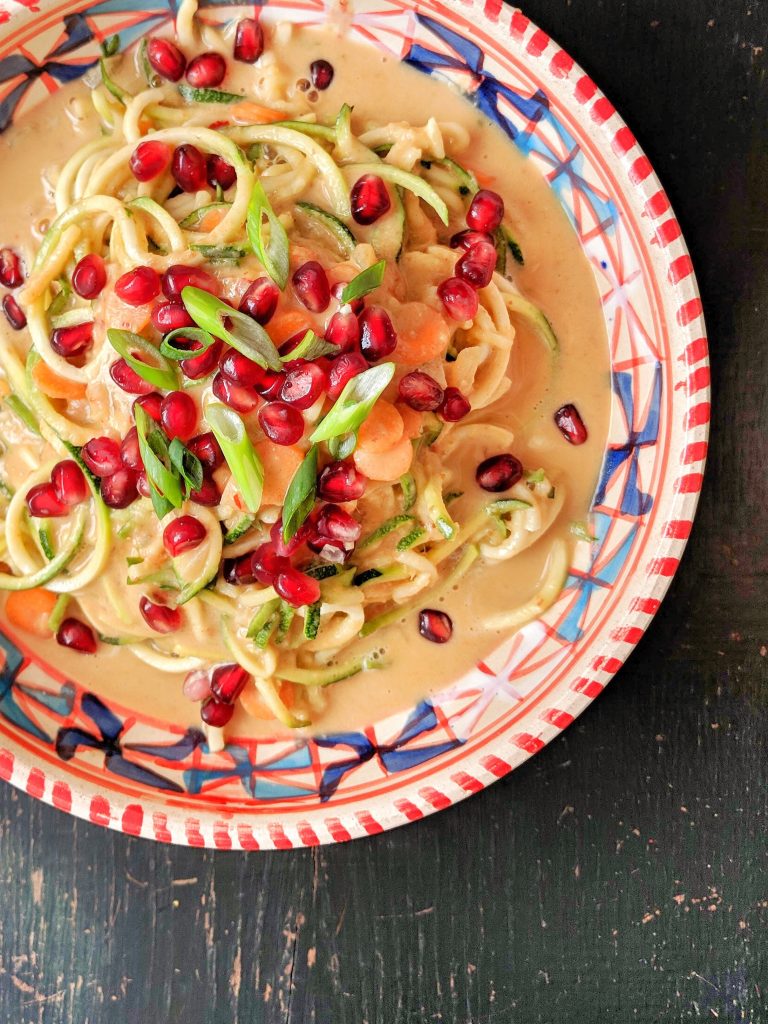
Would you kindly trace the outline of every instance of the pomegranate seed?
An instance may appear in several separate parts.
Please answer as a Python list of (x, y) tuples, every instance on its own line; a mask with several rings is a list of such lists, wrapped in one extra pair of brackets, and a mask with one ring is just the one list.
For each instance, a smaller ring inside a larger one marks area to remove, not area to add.
[(138, 475), (136, 484), (139, 495), (147, 498), (151, 496), (151, 488), (148, 481), (147, 476), (145, 471), (141, 471)]
[[(204, 378), (213, 372), (217, 365), (224, 345), (218, 340), (201, 354), (180, 361), (179, 365), (186, 377), (190, 379), (197, 380)], [(189, 343), (190, 353), (202, 347), (202, 342), (194, 340)], [(180, 342), (182, 338), (176, 338), (176, 343)]]
[(71, 279), (72, 286), (77, 295), (87, 300), (91, 300), (97, 297), (106, 285), (107, 275), (103, 259), (98, 254), (90, 253), (79, 260), (74, 269)]
[(361, 335), (360, 347), (363, 354), (368, 362), (374, 362), (387, 356), (393, 352), (397, 343), (397, 337), (389, 316), (385, 310), (377, 306), (370, 306), (365, 309), (360, 317)]
[(30, 488), (26, 496), (26, 502), (28, 510), (30, 516), (42, 518), (49, 517), (60, 517), (68, 514), (68, 507), (58, 496), (53, 484), (49, 482), (44, 482)]
[(201, 719), (206, 725), (217, 728), (221, 728), (228, 724), (234, 713), (234, 705), (226, 704), (216, 700), (211, 696), (204, 700), (201, 705), (200, 712)]
[(22, 284), (24, 280), (24, 274), (20, 257), (14, 250), (8, 247), (0, 248), (0, 284), (7, 288), (15, 288)]
[(477, 312), (478, 306), (478, 299), (475, 290), (468, 284), (457, 277), (450, 277), (439, 284), (437, 292), (447, 313), (452, 319), (461, 322), (473, 319)]
[(138, 373), (121, 358), (110, 365), (109, 372), (112, 379), (122, 390), (130, 394), (146, 395), (153, 391), (153, 385), (141, 378)]
[(311, 260), (301, 265), (294, 273), (292, 277), (292, 282), (295, 293), (304, 306), (314, 313), (320, 313), (326, 309), (330, 301), (330, 286), (325, 270), (317, 261)]
[(357, 317), (352, 310), (347, 311), (339, 310), (331, 317), (325, 331), (325, 340), (337, 346), (342, 353), (354, 350), (359, 345), (361, 334), (360, 325)]
[(493, 239), (491, 235), (484, 232), (474, 231), (466, 229), (453, 235), (450, 241), (451, 248), (460, 248), (467, 251), (482, 242), (493, 244)]
[(176, 264), (169, 267), (162, 276), (161, 284), (162, 290), (167, 299), (180, 302), (182, 290), (188, 286), (197, 288), (218, 296), (220, 288), (218, 280), (206, 271), (198, 267), (192, 267), (181, 264)]
[(327, 385), (326, 374), (317, 363), (307, 362), (300, 366), (291, 370), (286, 375), (281, 387), (280, 396), (283, 401), (288, 403), (296, 409), (303, 410), (310, 408), (322, 394)]
[(237, 384), (221, 372), (215, 375), (212, 384), (212, 391), (215, 397), (239, 413), (246, 413), (253, 411), (259, 404), (259, 398), (253, 388)]
[(266, 586), (272, 585), (278, 573), (290, 567), (287, 556), (279, 554), (275, 547), (268, 542), (257, 547), (250, 559), (251, 572), (256, 581)]
[(235, 383), (248, 387), (256, 387), (264, 381), (265, 370), (255, 362), (240, 352), (231, 348), (220, 365), (221, 373)]
[(310, 66), (310, 75), (311, 81), (315, 88), (321, 91), (326, 90), (330, 85), (334, 76), (334, 68), (327, 60), (320, 59), (312, 62)]
[(153, 602), (145, 596), (141, 596), (139, 603), (139, 609), (148, 626), (159, 633), (166, 634), (179, 630), (183, 623), (183, 615), (180, 609)]
[(358, 352), (352, 352), (343, 354), (331, 362), (328, 373), (328, 396), (334, 401), (338, 398), (349, 380), (368, 368), (368, 364), (365, 358)]
[(567, 441), (574, 445), (581, 445), (588, 439), (588, 432), (579, 412), (573, 404), (566, 404), (557, 410), (554, 415), (554, 421)]
[(236, 28), (233, 55), (236, 60), (247, 63), (253, 63), (262, 55), (264, 48), (264, 41), (263, 32), (259, 22), (252, 18), (244, 18), (239, 21)]
[(217, 154), (210, 154), (207, 159), (207, 179), (209, 184), (214, 188), (218, 186), (225, 191), (233, 185), (236, 179), (236, 173), (234, 167)]
[(460, 420), (470, 412), (471, 406), (466, 397), (462, 394), (460, 390), (454, 387), (447, 387), (444, 392), (444, 396), (443, 401), (439, 409), (439, 413), (443, 420), (450, 422), (454, 422)]
[(182, 688), (183, 695), (189, 700), (197, 702), (201, 701), (210, 696), (211, 689), (209, 675), (207, 671), (200, 669), (192, 669), (186, 676)]
[(156, 392), (152, 392), (136, 399), (133, 403), (132, 409), (135, 415), (135, 406), (140, 405), (150, 417), (158, 423), (160, 422), (160, 413), (162, 400), (162, 396)]
[(375, 222), (391, 208), (391, 201), (388, 189), (383, 179), (376, 175), (366, 174), (359, 178), (352, 187), (350, 197), (352, 215), (355, 221), (362, 225), (369, 225)]
[(14, 297), (7, 293), (2, 300), (3, 311), (11, 327), (15, 330), (21, 330), (27, 325), (27, 319), (25, 314)]
[(154, 71), (165, 79), (175, 82), (180, 80), (186, 67), (186, 59), (179, 49), (169, 40), (158, 38), (153, 38), (148, 41), (147, 58)]
[(317, 490), (318, 496), (323, 500), (335, 503), (341, 503), (359, 499), (364, 493), (367, 483), (367, 478), (357, 470), (351, 462), (345, 461), (338, 461), (331, 463), (325, 467), (319, 477)]
[(440, 644), (446, 643), (451, 639), (453, 628), (452, 620), (445, 612), (434, 609), (422, 609), (419, 614), (418, 628), (421, 636), (429, 641)]
[(215, 699), (225, 704), (234, 704), (250, 678), (249, 674), (238, 664), (224, 664), (216, 667), (212, 673), (211, 682), (211, 692)]
[(179, 187), (186, 192), (196, 192), (207, 187), (207, 166), (206, 159), (203, 153), (193, 145), (185, 144), (176, 148), (173, 154), (171, 169), (174, 179)]
[(175, 557), (183, 552), (195, 549), (206, 539), (207, 532), (202, 523), (194, 517), (189, 515), (183, 515), (169, 522), (163, 532), (163, 543), (165, 548), (171, 556)]
[(266, 370), (263, 378), (261, 384), (257, 386), (258, 393), (266, 400), (270, 401), (279, 398), (283, 383), (287, 374), (283, 372), (278, 372)]
[(410, 407), (418, 411), (433, 411), (439, 408), (444, 398), (444, 393), (442, 388), (436, 380), (428, 374), (422, 371), (413, 371), (408, 373), (399, 381), (398, 389), (400, 398)]
[(224, 462), (223, 454), (215, 435), (211, 432), (206, 432), (191, 439), (187, 444), (188, 450), (194, 454), (204, 466), (211, 470), (219, 468)]
[(221, 84), (226, 74), (227, 68), (225, 59), (217, 52), (207, 52), (197, 56), (190, 61), (186, 70), (186, 80), (196, 89), (214, 88)]
[(278, 574), (273, 585), (279, 596), (294, 607), (298, 607), (313, 604), (320, 599), (320, 588), (319, 581), (292, 567), (288, 567)]
[(466, 221), (469, 228), (474, 230), (491, 234), (500, 226), (504, 215), (504, 204), (502, 199), (496, 192), (486, 189), (480, 189), (473, 198), (466, 216)]
[(292, 445), (299, 441), (304, 433), (305, 423), (298, 409), (282, 402), (273, 402), (264, 405), (259, 411), (258, 416), (260, 426), (269, 439), (278, 445)]
[(356, 314), (361, 313), (365, 304), (363, 296), (354, 299), (348, 303), (343, 303), (342, 298), (343, 292), (348, 282), (340, 281), (331, 286), (331, 292), (332, 295), (341, 306), (346, 308)]
[(488, 458), (479, 464), (476, 470), (476, 480), (479, 486), (488, 492), (497, 492), (504, 491), (512, 487), (523, 477), (523, 467), (519, 460), (514, 456), (508, 453), (503, 453)]
[(310, 516), (287, 542), (283, 540), (283, 530), (282, 517), (270, 528), (270, 541), (277, 555), (286, 558), (292, 555), (305, 543), (312, 533), (312, 516)]
[(280, 292), (276, 284), (267, 277), (262, 277), (253, 282), (244, 294), (239, 305), (239, 311), (245, 313), (262, 325), (267, 324), (274, 314), (280, 296)]
[(139, 143), (131, 155), (129, 165), (133, 175), (139, 182), (147, 182), (154, 179), (164, 172), (170, 164), (172, 156), (172, 150), (167, 144), (156, 140), (147, 140)]
[(59, 355), (66, 358), (75, 357), (85, 352), (91, 346), (93, 333), (93, 322), (86, 322), (72, 326), (57, 328), (52, 333), (50, 341), (52, 349)]
[(320, 511), (316, 524), (316, 531), (320, 537), (348, 544), (353, 544), (359, 539), (363, 526), (348, 513), (335, 504), (326, 504)]
[(91, 438), (81, 449), (81, 457), (90, 471), (97, 477), (105, 477), (116, 472), (123, 466), (120, 447), (114, 439), (104, 436)]
[(458, 261), (455, 268), (456, 276), (475, 289), (484, 288), (490, 283), (496, 266), (497, 256), (495, 247), (491, 243), (481, 242), (469, 248)]
[(67, 617), (62, 622), (56, 634), (57, 643), (80, 653), (91, 654), (95, 653), (97, 649), (97, 641), (94, 633), (90, 626), (73, 617)]
[(181, 391), (172, 391), (161, 402), (161, 423), (169, 439), (180, 438), (183, 442), (193, 436), (198, 420), (198, 409), (193, 399), (188, 393)]
[(115, 283), (115, 292), (123, 302), (135, 307), (144, 305), (156, 298), (160, 291), (160, 277), (154, 269), (144, 266), (139, 266), (121, 276)]
[(247, 555), (237, 559), (226, 559), (223, 564), (223, 574), (225, 582), (235, 586), (246, 585), (252, 584), (256, 582), (256, 577), (253, 572), (251, 562), (251, 557)]
[(68, 506), (75, 506), (83, 502), (88, 498), (89, 490), (85, 477), (79, 465), (73, 460), (64, 460), (54, 466), (51, 473), (51, 482), (56, 495), (59, 501)]
[(175, 330), (194, 326), (194, 322), (181, 301), (171, 301), (155, 306), (152, 311), (151, 320), (153, 326), (160, 334), (165, 334)]
[(134, 426), (128, 432), (121, 443), (120, 448), (121, 460), (126, 467), (133, 470), (138, 473), (143, 470), (143, 464), (140, 453), (137, 430)]
[(190, 492), (190, 499), (198, 504), (208, 507), (214, 507), (218, 505), (220, 501), (220, 493), (214, 480), (206, 475), (200, 488)]
[(108, 507), (118, 509), (127, 507), (138, 498), (137, 479), (137, 473), (133, 470), (123, 466), (111, 475), (102, 477), (100, 485), (100, 493), (103, 500)]

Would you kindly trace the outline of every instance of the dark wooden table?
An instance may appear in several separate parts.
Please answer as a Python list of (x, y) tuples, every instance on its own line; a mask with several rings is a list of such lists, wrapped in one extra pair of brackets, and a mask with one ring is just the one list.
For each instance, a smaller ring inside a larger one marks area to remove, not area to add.
[(768, 2), (747, 0), (527, 0), (525, 12), (556, 38), (602, 85), (639, 137), (668, 189), (692, 249), (703, 292), (712, 346), (715, 405), (710, 463), (696, 529), (672, 590), (642, 644), (607, 692), (566, 734), (507, 779), (458, 807), (396, 832), (342, 847), (256, 855), (201, 852), (132, 840), (67, 817), (3, 785), (0, 791), (0, 1021), (4, 1024), (113, 1023), (379, 1024), (551, 1022), (768, 1021), (768, 538), (768, 77)]

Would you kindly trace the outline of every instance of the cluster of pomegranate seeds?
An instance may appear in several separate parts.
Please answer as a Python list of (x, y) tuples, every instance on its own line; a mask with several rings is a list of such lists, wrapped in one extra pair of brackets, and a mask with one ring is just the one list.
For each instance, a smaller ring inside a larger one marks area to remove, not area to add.
[(577, 408), (572, 404), (566, 404), (557, 410), (554, 415), (555, 423), (567, 441), (574, 445), (580, 445), (586, 442), (588, 435), (587, 429)]
[(207, 52), (194, 57), (188, 64), (186, 70), (186, 78), (189, 84), (195, 88), (214, 88), (220, 85), (226, 74), (227, 68), (225, 59), (217, 52)]
[[(285, 554), (279, 554), (274, 545), (270, 543), (264, 543), (255, 549), (250, 558), (250, 570), (255, 580), (268, 587), (273, 584), (278, 573), (291, 565)], [(282, 523), (279, 528), (282, 529)]]
[(221, 370), (212, 380), (212, 392), (217, 399), (241, 414), (251, 412), (259, 406), (260, 399), (253, 387), (236, 383)]
[(50, 340), (52, 349), (59, 355), (65, 358), (73, 358), (83, 354), (91, 346), (93, 335), (93, 322), (88, 321), (80, 324), (57, 328), (52, 332)]
[(110, 375), (115, 384), (128, 394), (143, 395), (149, 394), (153, 390), (153, 386), (142, 378), (124, 359), (120, 358), (112, 363), (109, 368)]
[(315, 313), (323, 312), (327, 307), (330, 301), (330, 286), (326, 272), (319, 262), (312, 260), (304, 263), (295, 271), (292, 277), (293, 288), (298, 298), (306, 308)]
[(444, 396), (444, 390), (435, 379), (425, 372), (416, 370), (408, 373), (399, 381), (398, 390), (400, 399), (411, 408), (418, 411), (435, 411), (441, 406)]
[(198, 409), (196, 403), (188, 393), (183, 391), (172, 391), (164, 397), (161, 403), (161, 411), (160, 416), (161, 424), (168, 438), (172, 440), (177, 437), (185, 441), (192, 437), (197, 426), (198, 418)]
[(194, 322), (181, 301), (170, 301), (153, 306), (151, 316), (151, 322), (154, 328), (161, 334), (165, 334), (175, 330), (194, 326)]
[(361, 524), (349, 513), (336, 504), (328, 503), (321, 508), (315, 523), (315, 529), (320, 538), (352, 545), (359, 540), (362, 530)]
[(207, 159), (207, 181), (213, 187), (219, 186), (224, 192), (233, 185), (236, 179), (236, 173), (234, 167), (220, 156), (216, 154), (210, 154)]
[(2, 301), (3, 310), (7, 320), (11, 327), (15, 330), (21, 330), (27, 325), (27, 319), (25, 314), (14, 297), (10, 294), (6, 294)]
[(166, 634), (177, 631), (183, 626), (183, 614), (180, 609), (157, 603), (142, 595), (139, 602), (139, 609), (142, 616), (149, 627), (159, 633)]
[(320, 599), (320, 586), (317, 580), (295, 568), (289, 566), (283, 569), (277, 574), (273, 586), (278, 595), (289, 604), (295, 607), (299, 607), (313, 604)]
[(327, 376), (319, 364), (307, 361), (292, 369), (287, 373), (280, 389), (280, 399), (298, 410), (305, 410), (311, 407), (323, 393), (327, 385)]
[(174, 150), (171, 166), (171, 171), (176, 184), (185, 192), (196, 192), (205, 188), (207, 184), (207, 161), (205, 155), (195, 146), (191, 144), (183, 144)]
[(280, 296), (280, 292), (276, 284), (267, 277), (262, 277), (252, 282), (240, 300), (239, 311), (249, 315), (261, 325), (266, 325), (275, 313)]
[(129, 159), (129, 166), (134, 177), (141, 182), (146, 182), (154, 179), (164, 172), (170, 164), (172, 156), (171, 148), (167, 144), (157, 140), (150, 139), (139, 143)]
[(90, 626), (73, 617), (67, 617), (62, 622), (56, 634), (56, 640), (60, 645), (71, 649), (80, 653), (91, 654), (95, 653), (97, 649), (97, 641), (94, 633)]
[(451, 236), (450, 245), (451, 248), (460, 248), (465, 252), (482, 242), (490, 244), (494, 244), (492, 236), (484, 232), (480, 232), (469, 229), (465, 229)]
[(57, 498), (62, 504), (72, 507), (84, 502), (88, 497), (89, 491), (85, 477), (79, 465), (73, 460), (63, 460), (55, 465), (51, 472), (51, 483)]
[(452, 387), (447, 387), (444, 392), (443, 401), (438, 411), (443, 420), (450, 422), (458, 421), (468, 414), (471, 410), (471, 406), (468, 400), (459, 389)]
[(20, 257), (14, 250), (8, 247), (2, 247), (0, 250), (0, 284), (7, 288), (15, 288), (21, 285), (24, 281), (24, 273)]
[(224, 664), (216, 667), (211, 675), (210, 689), (213, 696), (216, 700), (226, 704), (234, 704), (250, 678), (249, 674), (239, 664)]
[(502, 453), (488, 458), (481, 462), (476, 469), (476, 481), (481, 488), (490, 492), (499, 492), (507, 490), (519, 482), (523, 474), (523, 467), (520, 461), (514, 456), (508, 453)]
[(393, 352), (397, 344), (397, 337), (394, 327), (388, 314), (383, 308), (376, 306), (369, 306), (363, 310), (360, 316), (360, 326), (361, 332), (360, 347), (363, 355), (368, 362), (375, 362), (385, 358)]
[(107, 282), (107, 274), (104, 261), (98, 254), (90, 253), (80, 259), (74, 268), (71, 279), (72, 287), (77, 295), (87, 300), (93, 300), (100, 294)]
[(100, 435), (89, 440), (81, 449), (81, 457), (90, 471), (97, 477), (107, 476), (121, 468), (122, 464), (120, 445), (112, 438)]
[(266, 436), (276, 444), (287, 446), (297, 443), (303, 435), (305, 426), (304, 420), (297, 408), (291, 406), (283, 402), (272, 402), (261, 407), (258, 414), (259, 423)]
[(310, 66), (310, 78), (313, 86), (320, 91), (326, 90), (330, 85), (334, 76), (334, 67), (327, 60), (319, 59), (312, 62)]
[(234, 705), (221, 702), (211, 696), (204, 700), (200, 709), (201, 720), (207, 725), (220, 728), (226, 725), (231, 719), (234, 713)]
[(446, 643), (452, 637), (453, 626), (451, 618), (445, 612), (434, 609), (424, 609), (419, 612), (418, 626), (419, 632), (422, 637), (432, 642), (440, 644)]
[(67, 515), (69, 509), (58, 497), (51, 482), (44, 482), (30, 488), (26, 496), (26, 502), (29, 515), (36, 518), (59, 517)]
[(264, 48), (264, 38), (262, 29), (258, 21), (252, 18), (244, 18), (239, 21), (236, 28), (233, 55), (236, 60), (246, 63), (254, 63), (262, 55)]
[(375, 222), (391, 208), (391, 199), (386, 184), (378, 175), (367, 174), (360, 177), (351, 188), (350, 199), (352, 215), (355, 221), (362, 225), (369, 225)]
[(504, 202), (497, 193), (487, 189), (481, 189), (475, 194), (466, 215), (467, 229), (454, 235), (451, 240), (451, 247), (463, 250), (463, 254), (456, 263), (456, 275), (440, 283), (437, 291), (447, 315), (457, 322), (464, 322), (475, 317), (479, 305), (476, 290), (486, 287), (491, 282), (497, 259), (497, 255), (492, 235), (501, 225), (504, 214)]
[(206, 432), (191, 439), (187, 444), (187, 449), (196, 456), (204, 467), (212, 471), (222, 465), (224, 460), (221, 448), (213, 432)]
[(169, 522), (163, 532), (163, 543), (165, 548), (173, 558), (185, 552), (197, 548), (205, 539), (207, 534), (204, 526), (198, 519), (190, 515), (183, 515)]
[(138, 469), (141, 465), (138, 453), (138, 438), (130, 431), (121, 444), (109, 437), (103, 436), (93, 438), (86, 443), (81, 450), (81, 457), (90, 471), (100, 479), (100, 495), (109, 508), (124, 508), (131, 504), (138, 496)]
[(454, 276), (441, 282), (437, 290), (438, 295), (448, 316), (457, 321), (462, 322), (473, 319), (477, 313), (479, 303), (476, 292), (473, 287), (458, 277)]
[(138, 474), (133, 470), (126, 467), (122, 467), (115, 472), (102, 478), (100, 485), (100, 492), (102, 499), (108, 507), (118, 509), (127, 507), (138, 498)]
[(317, 489), (318, 497), (325, 501), (336, 503), (342, 503), (359, 499), (364, 494), (367, 484), (367, 478), (357, 470), (351, 461), (337, 461), (329, 464), (323, 469), (318, 480)]
[(312, 517), (306, 520), (292, 537), (286, 542), (283, 538), (283, 526), (281, 517), (270, 529), (270, 540), (276, 554), (281, 557), (288, 557), (294, 554), (309, 538), (312, 532)]
[(147, 304), (157, 297), (160, 291), (160, 278), (156, 271), (150, 267), (144, 266), (138, 266), (120, 276), (115, 283), (115, 292), (122, 301), (129, 305), (136, 307)]
[(176, 82), (180, 80), (186, 68), (186, 59), (175, 44), (166, 39), (160, 38), (151, 38), (148, 43), (147, 50), (147, 58), (150, 65), (155, 72), (162, 77), (172, 82)]

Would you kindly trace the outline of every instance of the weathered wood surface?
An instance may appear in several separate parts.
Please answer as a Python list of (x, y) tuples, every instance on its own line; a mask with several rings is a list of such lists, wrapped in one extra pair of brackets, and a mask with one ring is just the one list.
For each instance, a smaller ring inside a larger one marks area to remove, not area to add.
[(379, 1024), (551, 1022), (768, 1021), (768, 762), (768, 543), (765, 526), (768, 501), (768, 338), (766, 329), (768, 276), (768, 3), (751, 0), (529, 0), (524, 9), (583, 64), (624, 114), (663, 177), (692, 248), (702, 286), (713, 350), (715, 406), (712, 454), (699, 520), (678, 578), (646, 639), (605, 695), (563, 736), (514, 775), (460, 806), (397, 832), (347, 846), (286, 854), (235, 855), (165, 848), (77, 822), (3, 786), (0, 790), (0, 1020), (15, 1024), (130, 1022), (204, 1024)]

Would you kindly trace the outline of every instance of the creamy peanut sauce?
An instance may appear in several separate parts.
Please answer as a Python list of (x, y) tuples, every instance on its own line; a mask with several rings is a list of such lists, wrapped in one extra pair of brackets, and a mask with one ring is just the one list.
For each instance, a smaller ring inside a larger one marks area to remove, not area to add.
[[(597, 478), (608, 426), (610, 394), (609, 349), (594, 275), (563, 210), (543, 177), (488, 120), (452, 87), (414, 71), (376, 50), (351, 42), (329, 29), (297, 29), (279, 52), (279, 62), (291, 82), (306, 77), (311, 60), (322, 57), (334, 63), (333, 85), (312, 105), (321, 119), (334, 117), (343, 101), (353, 105), (356, 123), (402, 121), (421, 125), (431, 116), (460, 123), (472, 132), (472, 146), (465, 161), (502, 195), (526, 264), (514, 273), (520, 290), (543, 309), (559, 338), (560, 352), (554, 360), (531, 330), (519, 325), (509, 368), (512, 390), (484, 416), (515, 431), (514, 454), (531, 470), (544, 466), (552, 480), (565, 486), (566, 501), (556, 523), (539, 542), (510, 560), (495, 564), (477, 563), (460, 584), (435, 602), (454, 620), (453, 638), (445, 645), (431, 644), (418, 636), (415, 613), (344, 652), (345, 659), (357, 649), (380, 648), (386, 668), (354, 676), (327, 689), (328, 705), (316, 718), (313, 731), (335, 731), (358, 727), (403, 708), (455, 681), (503, 639), (483, 626), (489, 616), (524, 602), (534, 592), (554, 537), (569, 537), (570, 523), (586, 518)], [(81, 83), (64, 88), (18, 121), (0, 140), (0, 219), (2, 244), (19, 248), (28, 263), (52, 214), (50, 182), (69, 154), (98, 134), (96, 118), (81, 115), (90, 108), (86, 87)], [(98, 693), (102, 698), (181, 725), (199, 725), (198, 707), (181, 696), (181, 676), (154, 671), (120, 648), (101, 646), (96, 656), (77, 655), (49, 641), (21, 637), (50, 663)], [(1, 413), (0, 430), (7, 449), (3, 470), (14, 487), (23, 484), (32, 467), (13, 444), (28, 439), (12, 415)], [(589, 429), (589, 440), (580, 448), (568, 445), (552, 421), (553, 411), (566, 402), (576, 403)], [(481, 493), (474, 483), (474, 466), (498, 448), (480, 443), (454, 474), (467, 502), (479, 503)], [(254, 722), (239, 709), (227, 734), (284, 731), (277, 723)], [(0, 329), (9, 340), (16, 338), (3, 319)], [(222, 88), (236, 88), (232, 73)], [(112, 571), (125, 574), (122, 558)]]

